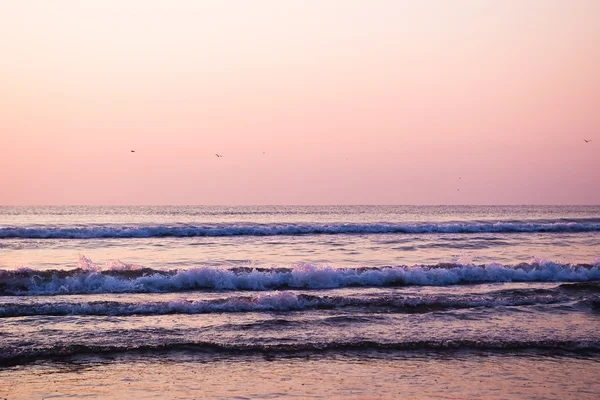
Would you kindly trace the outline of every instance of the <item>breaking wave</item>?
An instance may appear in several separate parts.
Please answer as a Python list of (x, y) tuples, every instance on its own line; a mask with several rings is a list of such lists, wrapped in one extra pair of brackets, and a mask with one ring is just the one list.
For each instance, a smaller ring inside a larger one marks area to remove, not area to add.
[(108, 226), (102, 225), (79, 227), (0, 227), (0, 238), (22, 238), (45, 239), (55, 238), (74, 239), (114, 238), (186, 237), (250, 236), (298, 235), (317, 234), (386, 234), (397, 233), (414, 234), (437, 233), (488, 233), (551, 232), (591, 232), (600, 231), (600, 222), (595, 220), (584, 222), (502, 222), (436, 223), (409, 223), (405, 224), (387, 223), (370, 223), (366, 224), (350, 223), (340, 223), (324, 224), (304, 223), (254, 224), (250, 223), (238, 224), (233, 223), (207, 224), (196, 226), (191, 225), (143, 226)]
[(0, 270), (0, 295), (50, 295), (73, 294), (177, 292), (195, 290), (220, 290), (261, 291), (279, 289), (322, 289), (369, 286), (375, 287), (413, 285), (434, 286), (494, 282), (581, 282), (600, 280), (600, 264), (565, 264), (546, 262), (523, 263), (515, 266), (496, 264), (478, 265), (450, 264), (348, 268), (334, 268), (325, 266), (299, 265), (288, 268), (261, 268), (241, 267), (226, 269), (206, 267), (166, 271), (122, 265), (108, 270), (103, 270), (95, 266), (89, 259), (82, 257), (79, 268), (68, 270), (53, 270), (41, 271), (24, 268), (17, 270)]

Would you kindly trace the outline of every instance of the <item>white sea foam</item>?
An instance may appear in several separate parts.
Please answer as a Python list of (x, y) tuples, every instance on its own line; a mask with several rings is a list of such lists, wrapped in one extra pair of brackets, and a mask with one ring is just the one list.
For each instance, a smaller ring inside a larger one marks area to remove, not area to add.
[(167, 271), (144, 269), (101, 270), (85, 257), (83, 262), (88, 267), (67, 271), (36, 271), (30, 270), (0, 271), (0, 294), (41, 295), (87, 293), (154, 292), (174, 292), (200, 289), (257, 291), (287, 288), (310, 289), (323, 289), (356, 286), (386, 286), (409, 285), (439, 286), (470, 283), (499, 282), (570, 282), (596, 280), (600, 279), (600, 265), (575, 265), (546, 262), (522, 264), (515, 266), (496, 264), (479, 265), (443, 264), (431, 266), (402, 266), (338, 269), (326, 266), (300, 265), (289, 268), (267, 269), (224, 269), (205, 267)]

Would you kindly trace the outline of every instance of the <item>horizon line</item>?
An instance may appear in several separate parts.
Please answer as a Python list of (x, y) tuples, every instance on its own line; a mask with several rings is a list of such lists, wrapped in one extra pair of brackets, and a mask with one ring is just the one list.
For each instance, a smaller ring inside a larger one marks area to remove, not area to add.
[(419, 204), (293, 204), (288, 204), (0, 204), (0, 207), (521, 207), (525, 206), (530, 207), (558, 207), (562, 206), (567, 207), (599, 207), (600, 204), (586, 204), (580, 203), (562, 204), (548, 203), (544, 204), (540, 203), (518, 203), (496, 204), (437, 204), (433, 203)]

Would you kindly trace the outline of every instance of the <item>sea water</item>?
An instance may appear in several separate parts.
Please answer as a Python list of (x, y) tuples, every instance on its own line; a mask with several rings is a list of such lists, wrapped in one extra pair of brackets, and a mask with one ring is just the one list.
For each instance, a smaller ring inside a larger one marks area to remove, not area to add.
[(597, 398), (600, 394), (596, 377), (600, 371), (600, 206), (488, 206), (167, 207), (0, 207), (0, 382), (25, 382), (18, 386), (0, 385), (0, 396), (40, 398), (50, 394), (77, 394), (82, 381), (91, 397), (118, 397), (124, 390), (137, 397), (151, 397), (164, 390), (181, 397), (389, 397), (403, 394), (409, 397), (492, 398), (530, 397), (549, 398)]

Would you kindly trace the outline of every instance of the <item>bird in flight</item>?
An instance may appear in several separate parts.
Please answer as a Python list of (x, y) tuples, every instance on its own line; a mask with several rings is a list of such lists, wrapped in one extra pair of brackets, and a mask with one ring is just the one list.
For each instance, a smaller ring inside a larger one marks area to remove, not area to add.
[(222, 155), (215, 153), (216, 157), (219, 158), (224, 157)]
[(134, 150), (129, 150), (133, 153), (136, 151)]
[(586, 139), (582, 139), (587, 143), (591, 142), (591, 138), (590, 140)]

